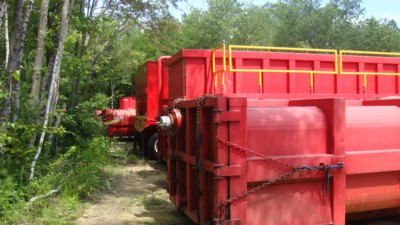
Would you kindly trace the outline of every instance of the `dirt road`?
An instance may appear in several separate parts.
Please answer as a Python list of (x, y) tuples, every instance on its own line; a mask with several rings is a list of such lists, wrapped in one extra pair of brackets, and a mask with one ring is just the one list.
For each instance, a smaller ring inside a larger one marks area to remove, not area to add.
[[(88, 208), (83, 212), (81, 217), (77, 219), (76, 224), (81, 225), (196, 225), (184, 215), (179, 212), (169, 200), (167, 191), (167, 175), (166, 166), (153, 161), (133, 160), (130, 164), (126, 157), (127, 147), (132, 145), (121, 145), (116, 149), (111, 151), (117, 151), (121, 158), (118, 165), (107, 168), (108, 177), (111, 188), (108, 192), (104, 192), (96, 195), (90, 203)], [(395, 225), (400, 224), (400, 219), (396, 217), (393, 218), (381, 219), (348, 223), (348, 225)]]
[(109, 169), (111, 190), (107, 192), (98, 194), (89, 204), (89, 207), (85, 210), (80, 218), (75, 223), (79, 225), (135, 225), (177, 225), (185, 224), (192, 225), (193, 223), (177, 210), (168, 198), (167, 187), (167, 180), (166, 167), (153, 161), (147, 161), (139, 160), (133, 163), (123, 163)]

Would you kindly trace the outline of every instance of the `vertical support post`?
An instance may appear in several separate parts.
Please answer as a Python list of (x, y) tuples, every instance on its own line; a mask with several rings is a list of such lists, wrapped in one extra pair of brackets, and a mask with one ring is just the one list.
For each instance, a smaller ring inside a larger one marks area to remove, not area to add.
[(310, 74), (310, 93), (313, 94), (314, 92), (314, 74), (312, 71)]
[(366, 94), (367, 82), (367, 76), (364, 72), (363, 77), (363, 94)]
[[(288, 94), (295, 93), (296, 93), (296, 89), (297, 77), (296, 75), (289, 72), (288, 73), (287, 75), (288, 79), (288, 87), (287, 92)], [(292, 59), (289, 60), (288, 70), (295, 70), (296, 66), (296, 61)]]
[[(240, 112), (240, 121), (235, 121), (229, 122), (229, 140), (231, 143), (246, 147), (247, 145), (246, 133), (247, 133), (246, 121), (247, 115), (247, 98), (229, 98), (229, 111), (235, 111)], [(247, 191), (247, 187), (246, 164), (247, 159), (245, 154), (241, 154), (235, 151), (229, 151), (229, 165), (241, 165), (241, 176), (233, 177), (230, 178), (229, 187), (229, 191), (230, 197), (238, 196), (242, 193)], [(247, 202), (246, 198), (233, 202), (230, 206), (230, 214), (231, 220), (235, 220), (239, 219), (241, 225), (246, 225), (246, 218)]]
[(331, 208), (332, 210), (332, 216), (333, 224), (338, 225), (345, 225), (345, 205), (346, 171), (345, 141), (345, 99), (314, 99), (310, 100), (297, 100), (289, 102), (289, 106), (316, 106), (322, 110), (326, 116), (329, 125), (328, 134), (328, 146), (327, 153), (332, 155), (332, 164), (344, 163), (344, 170), (336, 170), (332, 173), (333, 179), (332, 186), (333, 193), (331, 194), (332, 202)]
[[(227, 111), (228, 107), (227, 98), (218, 97), (216, 100), (217, 101), (213, 121), (214, 125), (213, 132), (214, 136), (224, 140), (228, 140), (228, 122), (222, 122), (218, 119), (219, 113)], [(219, 202), (224, 202), (228, 199), (229, 193), (228, 191), (229, 187), (229, 177), (224, 177), (215, 180), (213, 190), (215, 195), (213, 197), (214, 202), (213, 206), (217, 206)], [(218, 142), (214, 141), (212, 146), (213, 152), (212, 150), (213, 155), (212, 157), (215, 164), (228, 165), (229, 161), (228, 147)], [(215, 221), (224, 220), (228, 219), (228, 212), (224, 209), (221, 211), (217, 208), (214, 209), (213, 217)]]
[[(396, 93), (399, 94), (400, 94), (400, 75), (398, 75), (396, 77)], [(397, 73), (398, 73), (400, 74), (400, 65), (397, 65)]]

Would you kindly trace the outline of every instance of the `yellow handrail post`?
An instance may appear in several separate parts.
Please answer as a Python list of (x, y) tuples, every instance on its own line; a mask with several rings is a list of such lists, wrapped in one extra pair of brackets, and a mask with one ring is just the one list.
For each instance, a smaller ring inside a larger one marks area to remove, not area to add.
[(313, 94), (314, 92), (314, 74), (312, 71), (310, 74), (310, 93)]
[(217, 89), (217, 85), (218, 83), (217, 78), (217, 74), (215, 72), (215, 52), (216, 51), (212, 50), (212, 70), (214, 85), (214, 90), (216, 93)]
[(259, 71), (259, 93), (262, 93), (263, 91), (263, 84), (262, 71)]
[(365, 94), (366, 93), (367, 83), (367, 77), (366, 73), (364, 73), (363, 78), (363, 93)]
[[(226, 51), (225, 44), (223, 44), (211, 50), (212, 54), (212, 70), (214, 85), (214, 91), (216, 94), (218, 87), (218, 77), (217, 75), (220, 71), (222, 76), (221, 81), (222, 85), (221, 89), (222, 93), (224, 93), (225, 87), (225, 80), (226, 62)], [(222, 49), (223, 54), (222, 58), (223, 64), (223, 68), (219, 70), (216, 70), (216, 63), (215, 54), (217, 50), (219, 50)]]

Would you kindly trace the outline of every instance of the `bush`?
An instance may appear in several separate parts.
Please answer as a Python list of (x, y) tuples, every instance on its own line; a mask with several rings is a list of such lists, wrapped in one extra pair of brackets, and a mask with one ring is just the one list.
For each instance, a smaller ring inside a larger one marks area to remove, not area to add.
[(9, 176), (6, 177), (2, 174), (0, 177), (0, 221), (4, 221), (4, 223), (12, 223), (16, 222), (19, 218), (24, 205), (24, 200), (21, 192), (18, 187), (17, 183)]

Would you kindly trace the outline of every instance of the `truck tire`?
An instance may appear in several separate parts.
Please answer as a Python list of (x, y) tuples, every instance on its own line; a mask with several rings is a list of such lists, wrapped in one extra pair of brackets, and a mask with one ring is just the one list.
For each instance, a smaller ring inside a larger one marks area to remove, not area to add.
[(149, 158), (153, 160), (158, 160), (158, 133), (155, 133), (149, 138), (147, 148)]
[(135, 136), (134, 142), (133, 143), (134, 147), (134, 151), (139, 157), (143, 157), (145, 152), (144, 149), (144, 136), (143, 134), (138, 132)]

